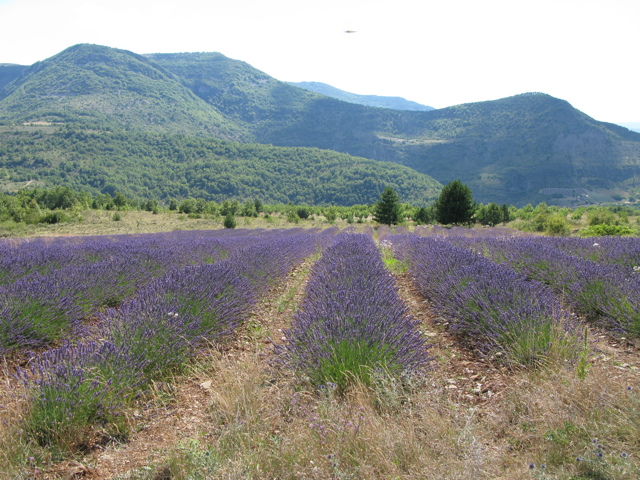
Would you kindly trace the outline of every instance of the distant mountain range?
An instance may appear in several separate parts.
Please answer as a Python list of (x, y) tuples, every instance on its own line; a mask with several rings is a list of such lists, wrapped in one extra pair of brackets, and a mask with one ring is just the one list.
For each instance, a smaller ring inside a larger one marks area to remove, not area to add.
[(640, 122), (632, 122), (628, 123), (620, 123), (620, 125), (629, 129), (640, 133)]
[[(251, 152), (238, 145), (249, 164), (278, 170), (282, 178), (295, 173), (297, 161), (301, 171), (320, 179), (306, 159), (335, 158), (333, 151), (347, 154), (339, 161), (349, 169), (344, 185), (354, 185), (355, 190), (319, 200), (312, 195), (297, 196), (308, 200), (340, 203), (377, 198), (385, 169), (398, 168), (395, 185), (409, 198), (427, 200), (437, 194), (438, 185), (458, 178), (469, 185), (478, 201), (516, 204), (570, 202), (573, 190), (584, 189), (601, 201), (640, 195), (640, 134), (621, 126), (600, 122), (573, 108), (568, 102), (539, 92), (427, 111), (416, 111), (371, 107), (347, 102), (279, 81), (243, 62), (216, 53), (142, 54), (82, 43), (29, 67), (0, 65), (0, 180), (29, 179), (60, 181), (63, 170), (68, 182), (84, 178), (80, 170), (91, 172), (92, 157), (118, 164), (101, 172), (104, 178), (113, 169), (121, 173), (130, 168), (131, 158), (155, 158), (152, 163), (181, 157), (181, 146), (217, 138), (233, 152), (238, 144), (267, 144), (272, 151), (261, 161), (261, 148)], [(39, 162), (28, 152), (38, 148), (24, 124), (38, 124), (41, 137), (45, 131), (70, 132), (112, 132), (108, 135), (135, 135), (134, 145), (157, 142), (148, 135), (164, 138), (173, 146), (162, 153), (140, 147), (139, 152), (109, 159), (108, 141), (96, 153), (85, 152), (78, 161), (79, 144), (56, 149), (55, 158)], [(245, 173), (233, 177), (237, 196), (260, 191), (256, 177)], [(107, 180), (91, 184), (92, 189), (113, 188), (141, 191), (139, 186)], [(215, 191), (216, 171), (212, 166), (207, 175), (211, 188), (202, 179), (197, 191)], [(188, 148), (190, 159), (209, 166), (210, 154), (204, 146), (200, 155)], [(290, 182), (274, 189), (272, 197), (287, 200)], [(184, 178), (184, 189), (171, 190), (170, 195), (192, 195), (192, 185)], [(419, 185), (430, 185), (423, 193), (411, 190)], [(275, 147), (305, 147), (313, 150), (279, 149)], [(272, 162), (281, 155), (286, 168)], [(308, 184), (307, 189), (320, 188), (318, 183)], [(217, 149), (215, 157), (226, 158)]]
[(287, 82), (290, 84), (306, 90), (347, 102), (361, 105), (399, 110), (422, 111), (427, 111), (434, 110), (434, 107), (427, 106), (399, 97), (395, 97), (371, 95), (360, 95), (344, 91), (326, 84), (318, 82)]

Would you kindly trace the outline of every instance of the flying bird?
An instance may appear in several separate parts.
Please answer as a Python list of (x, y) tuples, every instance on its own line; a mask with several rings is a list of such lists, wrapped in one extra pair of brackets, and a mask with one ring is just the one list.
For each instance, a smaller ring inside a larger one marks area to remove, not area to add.
[(356, 31), (352, 30), (345, 30), (344, 34), (345, 33), (350, 34), (354, 33), (358, 33)]

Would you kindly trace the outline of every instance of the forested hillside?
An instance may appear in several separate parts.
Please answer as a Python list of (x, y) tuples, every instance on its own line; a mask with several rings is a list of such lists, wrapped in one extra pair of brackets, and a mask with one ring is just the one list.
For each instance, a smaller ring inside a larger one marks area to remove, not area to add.
[(38, 62), (24, 70), (21, 76), (0, 90), (0, 121), (34, 122), (38, 121), (59, 122), (76, 122), (96, 128), (113, 127), (159, 132), (169, 132), (214, 135), (221, 138), (240, 138), (241, 134), (232, 122), (227, 121), (222, 115), (195, 95), (169, 74), (151, 63), (146, 58), (128, 51), (90, 45), (76, 45), (42, 62)]
[(256, 144), (243, 144), (210, 138), (165, 134), (161, 135), (136, 132), (93, 132), (61, 128), (50, 133), (52, 127), (24, 127), (21, 131), (6, 129), (0, 136), (0, 188), (10, 180), (13, 184), (35, 180), (51, 186), (62, 185), (97, 193), (111, 193), (118, 191), (130, 196), (161, 199), (195, 197), (218, 201), (232, 198), (239, 199), (259, 198), (267, 203), (324, 204), (348, 205), (374, 203), (386, 185), (392, 185), (405, 201), (424, 206), (438, 195), (441, 185), (429, 177), (402, 166), (314, 148), (287, 148)]
[(276, 80), (246, 64), (219, 54), (157, 54), (148, 57), (177, 76), (199, 96), (250, 131), (255, 141), (286, 146), (312, 146), (340, 151), (360, 156), (399, 163), (432, 176), (442, 183), (458, 178), (469, 184), (479, 200), (520, 204), (543, 201), (553, 202), (554, 198), (539, 192), (544, 189), (561, 188), (639, 195), (640, 187), (636, 179), (640, 174), (640, 135), (620, 126), (597, 121), (572, 107), (568, 102), (542, 93), (528, 93), (498, 100), (461, 105), (424, 112), (371, 108), (308, 92)]
[(22, 72), (26, 67), (21, 65), (11, 64), (4, 64), (0, 63), (0, 90), (6, 85), (14, 80), (19, 77)]

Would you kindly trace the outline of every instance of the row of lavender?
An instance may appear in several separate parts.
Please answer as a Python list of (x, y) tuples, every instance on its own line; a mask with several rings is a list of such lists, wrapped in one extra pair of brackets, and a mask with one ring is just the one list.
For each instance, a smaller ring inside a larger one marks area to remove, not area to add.
[(379, 252), (371, 236), (362, 234), (344, 233), (336, 237), (336, 242), (326, 249), (322, 257), (313, 267), (303, 303), (295, 317), (291, 328), (285, 332), (286, 343), (277, 348), (280, 362), (292, 368), (301, 376), (306, 378), (314, 385), (332, 384), (342, 389), (355, 379), (370, 384), (376, 371), (383, 371), (395, 375), (422, 369), (428, 364), (427, 347), (415, 321), (408, 315), (406, 307), (398, 296), (393, 278), (384, 266)]
[(213, 264), (238, 249), (252, 245), (273, 233), (252, 230), (235, 230), (232, 235), (225, 230), (194, 232), (174, 232), (167, 234), (56, 239), (52, 241), (39, 239), (14, 245), (5, 240), (0, 246), (0, 355), (19, 348), (44, 346), (68, 336), (83, 336), (82, 327), (84, 319), (95, 315), (103, 308), (117, 306), (155, 278), (188, 265)]
[(619, 242), (591, 243), (590, 250), (583, 242), (562, 241), (537, 237), (469, 238), (463, 239), (459, 237), (450, 239), (462, 246), (487, 255), (495, 261), (509, 266), (528, 278), (548, 285), (571, 309), (585, 317), (590, 322), (620, 335), (640, 336), (640, 272), (628, 263), (638, 246), (638, 239)]
[[(0, 285), (11, 283), (35, 273), (45, 276), (55, 270), (71, 266), (88, 265), (120, 258), (130, 258), (149, 266), (151, 270), (165, 268), (171, 263), (181, 262), (188, 263), (200, 263), (210, 256), (210, 260), (215, 260), (215, 251), (209, 241), (223, 238), (219, 231), (200, 231), (187, 236), (187, 232), (177, 231), (168, 233), (132, 235), (39, 238), (33, 239), (23, 239), (18, 241), (6, 239), (0, 242)], [(186, 241), (190, 247), (185, 249)]]
[(527, 278), (543, 283), (555, 292), (556, 296), (574, 311), (582, 315), (589, 321), (618, 334), (638, 337), (640, 334), (640, 238), (631, 237), (621, 238), (595, 238), (586, 239), (515, 235), (505, 229), (499, 237), (490, 231), (481, 231), (458, 228), (447, 229), (441, 228), (417, 228), (416, 232), (421, 236), (441, 238), (460, 246), (482, 254), (519, 272)]
[(629, 272), (638, 271), (640, 264), (640, 238), (636, 237), (613, 237), (587, 238), (549, 237), (544, 241), (552, 246), (572, 255), (599, 263), (614, 265), (620, 265)]
[(282, 280), (293, 267), (330, 240), (332, 232), (321, 234), (282, 232), (257, 236), (255, 244), (230, 252), (226, 258), (215, 263), (186, 266), (154, 279), (118, 308), (110, 308), (100, 314), (101, 330), (96, 340), (77, 345), (67, 344), (58, 349), (48, 351), (36, 361), (30, 371), (21, 370), (18, 375), (30, 389), (32, 401), (24, 426), (25, 432), (41, 445), (52, 445), (67, 451), (80, 449), (89, 426), (98, 427), (110, 434), (122, 429), (122, 407), (146, 389), (151, 382), (161, 379), (185, 362), (203, 342), (219, 342), (231, 335), (237, 326), (246, 320), (260, 295), (275, 282)]
[(451, 238), (459, 237), (472, 238), (477, 241), (481, 239), (508, 238), (528, 238), (540, 243), (563, 251), (568, 254), (598, 263), (614, 265), (620, 265), (629, 272), (640, 271), (640, 237), (592, 237), (588, 238), (568, 237), (545, 237), (529, 235), (512, 229), (497, 227), (489, 229), (471, 229), (460, 227), (447, 228), (436, 226), (431, 227), (417, 226), (414, 232), (421, 236), (443, 236)]
[[(134, 235), (91, 236), (81, 237), (61, 237), (26, 239), (0, 239), (0, 285), (10, 284), (30, 275), (38, 273), (45, 276), (56, 270), (72, 266), (87, 265), (120, 259), (125, 259), (139, 263), (152, 271), (161, 270), (189, 264), (212, 263), (227, 249), (251, 244), (259, 241), (266, 236), (282, 234), (277, 230), (245, 229), (223, 230), (179, 231)], [(286, 230), (287, 234), (300, 233), (303, 229), (298, 228)]]
[(392, 235), (385, 238), (398, 258), (408, 262), (411, 275), (422, 295), (430, 301), (436, 314), (448, 322), (451, 330), (473, 342), (481, 352), (506, 354), (508, 361), (521, 365), (534, 366), (554, 355), (573, 350), (574, 336), (570, 335), (577, 325), (576, 318), (566, 311), (552, 290), (539, 282), (533, 282), (505, 265), (501, 265), (471, 250), (454, 245), (448, 237), (405, 235)]

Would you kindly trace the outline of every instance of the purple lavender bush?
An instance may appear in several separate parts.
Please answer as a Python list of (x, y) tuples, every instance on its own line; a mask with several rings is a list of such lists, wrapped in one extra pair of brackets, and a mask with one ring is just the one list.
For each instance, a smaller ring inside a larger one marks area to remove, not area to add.
[(119, 305), (125, 298), (132, 296), (135, 291), (148, 278), (147, 273), (134, 262), (123, 260), (114, 260), (110, 262), (74, 265), (58, 269), (45, 276), (35, 273), (24, 277), (19, 281), (0, 287), (0, 355), (18, 348), (45, 346), (71, 335), (80, 336), (83, 320), (97, 313), (102, 307)]
[(201, 342), (222, 342), (231, 336), (240, 324), (247, 320), (261, 293), (276, 281), (282, 280), (291, 269), (315, 250), (315, 237), (306, 234), (290, 235), (286, 232), (281, 235), (267, 235), (259, 242), (232, 253), (227, 259), (212, 265), (187, 266), (158, 278), (139, 292), (134, 299), (117, 308), (108, 309), (102, 317), (106, 332), (102, 335), (117, 345), (128, 345), (138, 356), (146, 358), (146, 376), (155, 378), (167, 372), (170, 365), (180, 365)]
[(594, 324), (616, 333), (636, 337), (640, 336), (640, 276), (634, 274), (632, 270), (619, 264), (599, 263), (573, 255), (554, 247), (543, 239), (532, 237), (518, 238), (486, 239), (474, 248), (482, 248), (485, 253), (499, 262), (507, 264), (530, 279), (536, 280), (547, 285), (578, 313)]
[(0, 246), (8, 255), (0, 260), (0, 273), (5, 272), (4, 284), (0, 286), (0, 356), (16, 349), (50, 345), (65, 337), (81, 335), (82, 320), (97, 315), (104, 307), (116, 307), (158, 276), (190, 264), (214, 263), (231, 251), (259, 242), (260, 238), (240, 234), (240, 238), (221, 240), (214, 235), (198, 233), (189, 236), (179, 232), (174, 234), (157, 234), (135, 237), (130, 235), (56, 239), (52, 241), (31, 241), (13, 245), (7, 243)]
[(146, 380), (143, 374), (144, 360), (137, 358), (125, 348), (116, 346), (110, 342), (92, 343), (73, 346), (67, 343), (58, 349), (47, 351), (33, 363), (29, 372), (19, 369), (16, 376), (28, 386), (30, 404), (23, 419), (23, 431), (29, 439), (44, 447), (52, 447), (51, 453), (59, 459), (69, 452), (77, 452), (89, 448), (93, 441), (127, 436), (128, 427), (120, 407), (136, 395), (136, 389)]
[(33, 348), (47, 345), (58, 340), (80, 328), (81, 309), (74, 301), (73, 295), (58, 291), (59, 285), (56, 279), (35, 274), (30, 277), (0, 288), (0, 355), (4, 355), (16, 349), (27, 347)]
[(286, 344), (276, 347), (280, 363), (289, 366), (314, 385), (333, 383), (341, 390), (356, 380), (370, 385), (376, 370), (382, 370), (394, 375), (421, 370), (429, 363), (427, 347), (415, 321), (407, 313), (407, 309), (398, 296), (393, 278), (385, 268), (375, 244), (370, 236), (359, 234), (340, 234), (313, 267), (303, 303), (295, 317), (291, 328), (285, 332)]
[(614, 265), (620, 265), (624, 268), (631, 274), (637, 273), (640, 268), (640, 238), (636, 237), (601, 237), (583, 238), (561, 237), (553, 237), (546, 240), (548, 244), (565, 252), (593, 262)]
[(572, 334), (576, 326), (576, 319), (566, 311), (551, 290), (539, 282), (532, 282), (506, 266), (497, 264), (481, 254), (453, 245), (446, 237), (420, 237), (413, 235), (385, 237), (392, 244), (397, 256), (410, 262), (409, 270), (421, 294), (430, 301), (435, 312), (449, 323), (450, 329), (470, 341), (484, 354), (503, 352), (507, 360), (518, 365), (534, 366), (546, 361), (552, 354), (573, 355), (576, 340)]
[[(31, 274), (38, 273), (45, 276), (59, 269), (103, 262), (132, 262), (138, 265), (140, 269), (152, 272), (153, 276), (157, 276), (168, 269), (191, 264), (213, 263), (226, 254), (225, 238), (221, 235), (204, 232), (175, 232), (139, 235), (124, 235), (77, 237), (64, 237), (53, 239), (35, 239), (14, 244), (7, 241), (0, 241), (0, 285), (13, 282)], [(247, 243), (255, 243), (258, 239), (245, 234), (246, 239), (233, 242), (234, 244)]]
[(33, 239), (15, 244), (8, 241), (0, 241), (0, 285), (11, 283), (31, 274), (39, 274), (44, 276), (57, 269), (72, 264), (84, 263), (88, 261), (84, 254), (84, 248), (76, 244), (58, 239)]
[(256, 293), (247, 280), (239, 274), (233, 262), (224, 261), (217, 264), (187, 267), (158, 279), (137, 294), (136, 298), (117, 309), (109, 309), (102, 315), (105, 331), (103, 336), (116, 345), (126, 347), (145, 360), (145, 376), (154, 379), (162, 377), (181, 364), (192, 355), (198, 345), (204, 340), (220, 342), (229, 337), (241, 323), (247, 319), (256, 300)]

